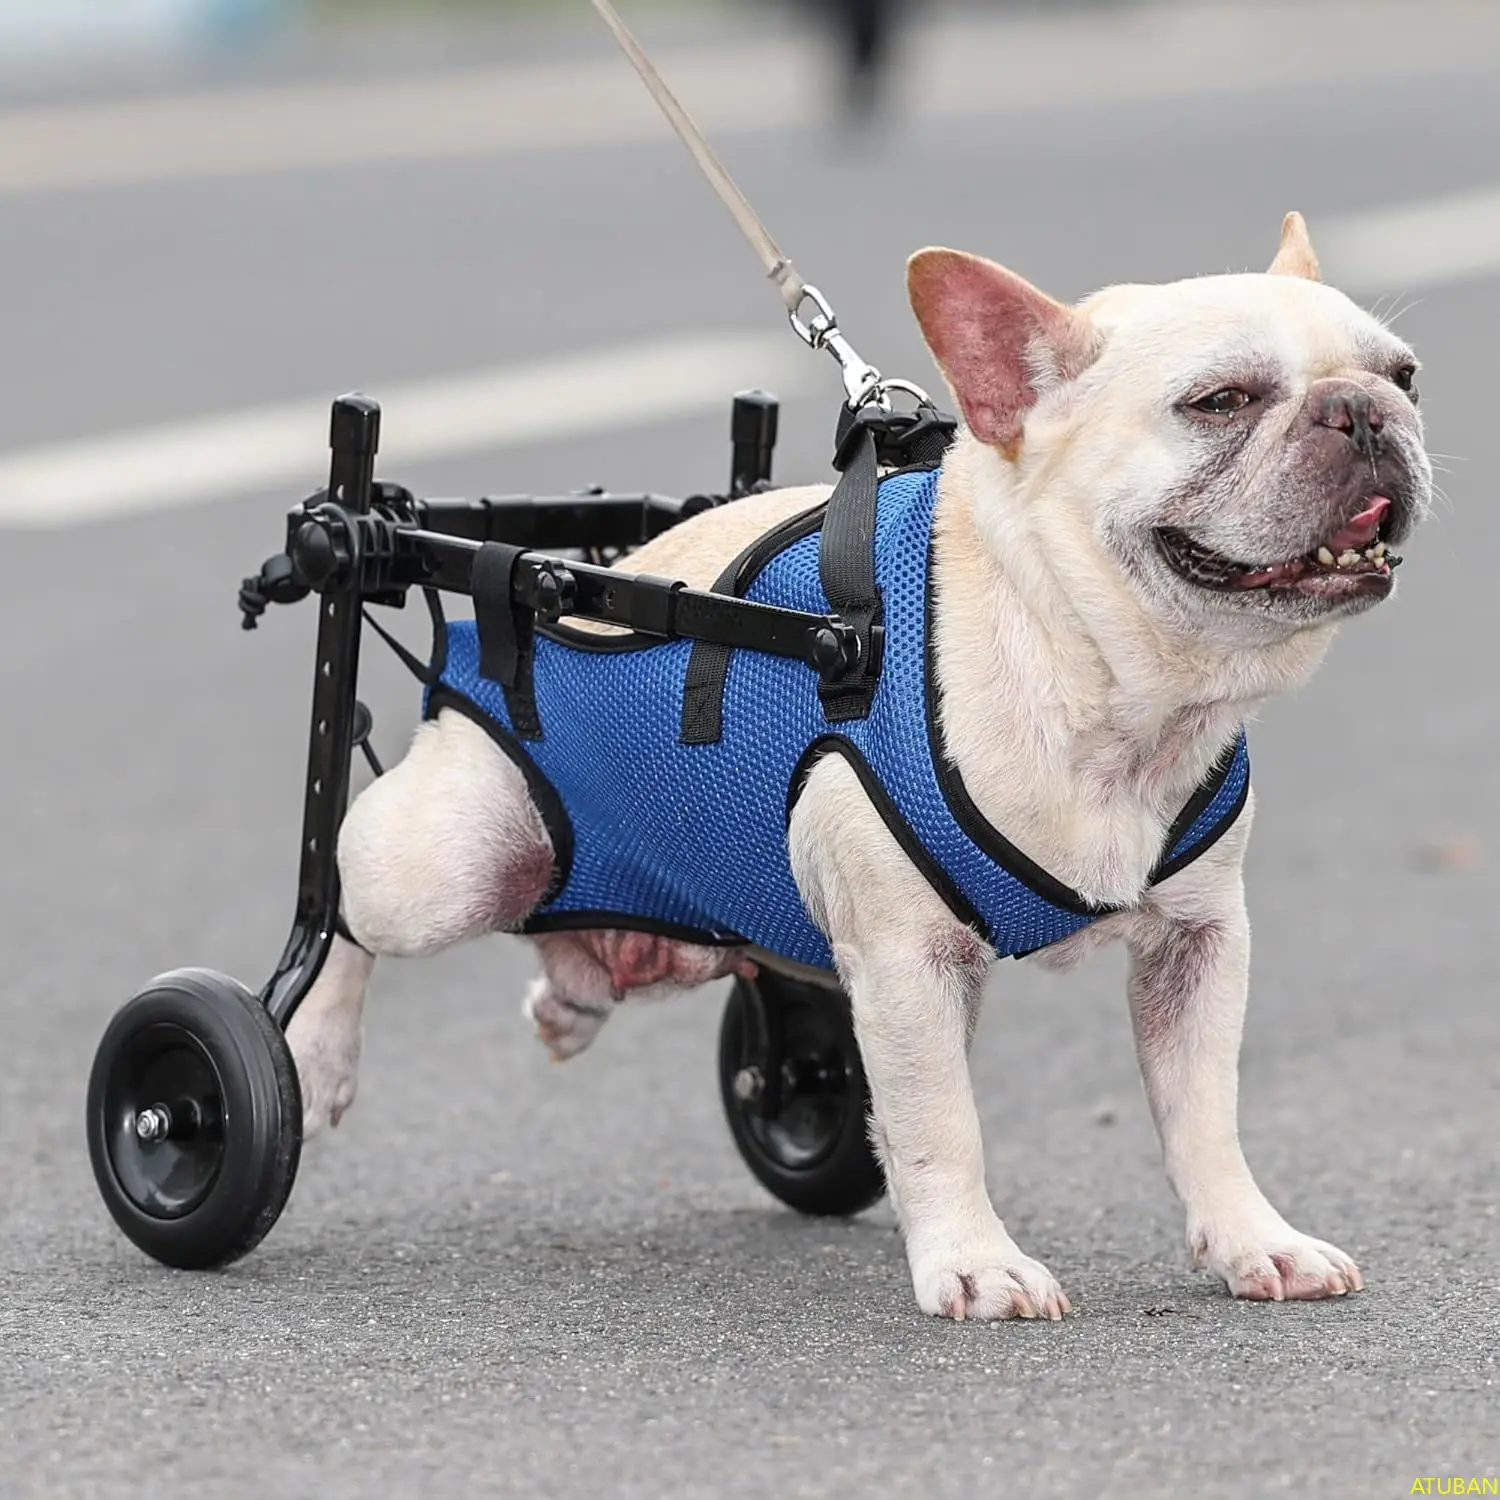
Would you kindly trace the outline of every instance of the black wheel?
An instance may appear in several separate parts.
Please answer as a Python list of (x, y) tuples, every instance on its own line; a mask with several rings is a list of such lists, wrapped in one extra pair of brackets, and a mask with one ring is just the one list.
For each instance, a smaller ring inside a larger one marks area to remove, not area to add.
[(828, 987), (791, 980), (763, 969), (757, 980), (737, 980), (722, 1018), (719, 1053), (720, 1092), (735, 1144), (755, 1176), (777, 1199), (804, 1214), (850, 1216), (874, 1204), (885, 1192), (884, 1178), (867, 1136), (868, 1090), (845, 997)]
[(283, 1034), (262, 1003), (234, 979), (205, 970), (185, 969), (160, 976), (115, 1015), (98, 1048), (89, 1083), (86, 1132), (93, 1169), (106, 1205), (127, 1237), (154, 1259), (177, 1268), (198, 1269), (224, 1265), (250, 1252), (277, 1221), (289, 1196), (302, 1148), (302, 1104), (295, 1066)]

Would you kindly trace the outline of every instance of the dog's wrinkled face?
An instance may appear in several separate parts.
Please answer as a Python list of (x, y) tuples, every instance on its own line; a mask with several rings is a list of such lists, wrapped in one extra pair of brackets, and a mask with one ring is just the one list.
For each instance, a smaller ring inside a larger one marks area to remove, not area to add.
[(1401, 546), (1430, 502), (1431, 474), (1416, 404), (1416, 359), (1406, 344), (1340, 293), (1319, 283), (1301, 219), (1291, 215), (1273, 274), (1220, 276), (1166, 285), (1111, 287), (1074, 309), (1058, 305), (999, 267), (942, 251), (922, 252), (910, 265), (913, 305), (973, 434), (999, 451), (1023, 503), (1054, 508), (1042, 532), (1076, 520), (1086, 525), (1155, 618), (1190, 630), (1245, 639), (1272, 637), (1364, 609), (1390, 594)]
[(1116, 289), (1085, 306), (1106, 340), (1103, 353), (1080, 383), (1078, 415), (1117, 422), (1135, 434), (1140, 451), (1122, 459), (1123, 486), (1099, 475), (1098, 531), (1147, 589), (1166, 591), (1192, 614), (1230, 610), (1264, 613), (1289, 622), (1308, 622), (1364, 609), (1391, 593), (1398, 553), (1429, 501), (1431, 480), (1416, 403), (1416, 360), (1409, 347), (1339, 293), (1309, 280), (1234, 275), (1157, 288)]

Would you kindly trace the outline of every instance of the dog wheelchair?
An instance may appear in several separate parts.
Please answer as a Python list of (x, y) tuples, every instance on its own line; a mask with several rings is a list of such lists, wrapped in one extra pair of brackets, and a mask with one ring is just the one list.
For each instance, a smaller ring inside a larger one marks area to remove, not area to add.
[[(367, 622), (421, 677), (427, 669), (368, 614), (371, 607), (402, 608), (412, 588), (421, 590), (440, 629), (442, 592), (473, 598), (484, 675), (514, 688), (536, 632), (571, 614), (650, 635), (772, 653), (805, 662), (830, 700), (871, 690), (880, 665), (878, 608), (857, 576), (829, 589), (830, 614), (810, 614), (607, 566), (691, 515), (769, 487), (779, 408), (773, 396), (748, 390), (733, 398), (731, 482), (726, 493), (677, 498), (587, 491), (556, 497), (421, 499), (374, 476), (381, 413), (363, 396), (345, 396), (332, 405), (330, 483), (288, 514), (286, 547), (239, 591), (243, 626), (252, 630), (267, 607), (316, 597), (319, 618), (295, 915), (283, 956), (259, 993), (207, 969), (180, 969), (156, 978), (116, 1014), (98, 1047), (87, 1090), (87, 1138), (93, 1170), (106, 1206), (126, 1236), (155, 1260), (183, 1269), (222, 1266), (249, 1252), (273, 1226), (291, 1194), (302, 1143), (302, 1100), (285, 1028), (317, 978), (342, 923), (336, 849), (357, 749), (379, 775), (370, 715), (356, 695), (362, 628)], [(885, 1181), (867, 1138), (868, 1092), (846, 999), (831, 972), (822, 983), (762, 965), (756, 979), (736, 978), (723, 1015), (718, 1044), (719, 1089), (734, 1143), (755, 1177), (782, 1203), (810, 1215), (852, 1215), (880, 1199)], [(839, 432), (840, 490), (861, 474), (873, 509), (875, 470), (940, 457), (955, 428), (914, 386), (885, 382), (919, 397), (915, 411), (898, 414), (886, 398), (842, 409)]]

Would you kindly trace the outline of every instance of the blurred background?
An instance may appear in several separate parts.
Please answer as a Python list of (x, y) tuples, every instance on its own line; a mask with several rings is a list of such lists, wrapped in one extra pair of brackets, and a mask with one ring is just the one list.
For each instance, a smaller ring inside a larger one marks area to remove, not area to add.
[[(1248, 877), (1257, 951), (1242, 1089), (1247, 1154), (1288, 1218), (1356, 1254), (1371, 1290), (1346, 1305), (1247, 1310), (1189, 1272), (1135, 1074), (1116, 954), (1062, 983), (1014, 964), (999, 971), (973, 1060), (993, 1191), (1018, 1241), (1057, 1270), (1080, 1312), (1060, 1329), (955, 1330), (916, 1317), (888, 1208), (846, 1225), (805, 1224), (773, 1208), (735, 1158), (714, 1092), (715, 994), (621, 1015), (584, 1058), (550, 1069), (518, 1014), (530, 961), (508, 938), (377, 975), (360, 1097), (336, 1137), (307, 1154), (290, 1211), (257, 1255), (225, 1277), (170, 1276), (124, 1245), (98, 1204), (82, 1145), (83, 1079), (108, 1015), (155, 972), (205, 962), (258, 985), (279, 952), (291, 911), (314, 622), (306, 610), (273, 611), (255, 636), (240, 633), (235, 588), (281, 543), (283, 511), (324, 479), (328, 401), (358, 387), (384, 403), (382, 473), (428, 495), (558, 491), (591, 483), (683, 494), (728, 482), (730, 393), (756, 383), (783, 397), (778, 479), (826, 478), (839, 390), (833, 365), (795, 342), (754, 260), (583, 0), (0, 0), (0, 690), (11, 709), (0, 792), (0, 935), (0, 1491), (10, 1496), (152, 1494), (171, 1478), (238, 1494), (1027, 1495), (1407, 1495), (1417, 1475), (1495, 1474), (1500, 1009), (1493, 955), (1500, 909), (1493, 431), (1500, 274), (1500, 6), (1469, 0), (1261, 0), (1253, 5), (796, 0), (622, 6), (799, 269), (830, 296), (855, 347), (885, 370), (940, 388), (903, 301), (903, 259), (928, 242), (982, 251), (1069, 300), (1108, 282), (1265, 267), (1287, 209), (1305, 212), (1328, 277), (1411, 339), (1444, 497), (1403, 567), (1398, 600), (1349, 628), (1311, 689), (1268, 710), (1252, 735), (1259, 808)], [(419, 711), (413, 683), (372, 642), (361, 679), (386, 761), (398, 757)]]

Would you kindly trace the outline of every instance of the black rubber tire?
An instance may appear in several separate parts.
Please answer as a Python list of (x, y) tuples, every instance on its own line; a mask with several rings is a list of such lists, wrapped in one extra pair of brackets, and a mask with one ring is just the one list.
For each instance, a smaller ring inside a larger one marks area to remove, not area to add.
[[(182, 969), (159, 977), (115, 1014), (98, 1047), (88, 1086), (87, 1139), (93, 1170), (106, 1205), (124, 1234), (150, 1257), (179, 1269), (204, 1269), (227, 1265), (253, 1250), (279, 1218), (295, 1180), (302, 1142), (302, 1102), (295, 1066), (284, 1035), (261, 1002), (234, 979), (205, 969)], [(182, 1117), (199, 1121), (183, 1139), (142, 1144), (135, 1133), (136, 1114), (157, 1102), (171, 1102)]]
[[(845, 996), (828, 987), (792, 980), (763, 969), (755, 980), (737, 979), (723, 1012), (719, 1042), (719, 1076), (721, 1099), (735, 1144), (752, 1173), (772, 1195), (801, 1214), (847, 1218), (873, 1205), (886, 1193), (884, 1176), (868, 1138), (869, 1093)], [(749, 986), (754, 984), (780, 1012), (786, 1041), (785, 1056), (795, 1061), (818, 1060), (833, 1082), (814, 1092), (797, 1093), (769, 1120), (755, 1103), (740, 1100), (734, 1083), (742, 1068), (756, 1061), (749, 1044), (751, 1007), (756, 1003)]]

